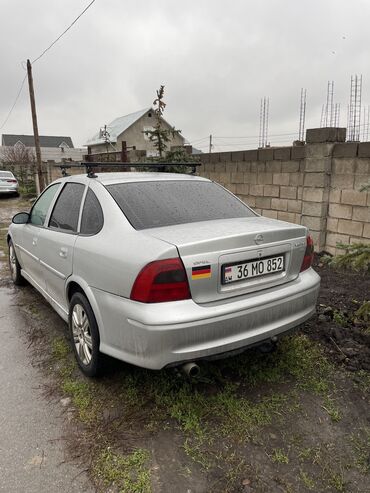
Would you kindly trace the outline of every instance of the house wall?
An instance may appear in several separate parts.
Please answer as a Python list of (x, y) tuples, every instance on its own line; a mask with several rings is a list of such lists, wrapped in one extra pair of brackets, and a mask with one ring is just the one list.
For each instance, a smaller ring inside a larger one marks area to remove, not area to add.
[[(53, 160), (58, 162), (64, 159), (75, 161), (80, 161), (83, 159), (83, 155), (87, 153), (85, 148), (64, 148), (64, 152), (62, 152), (61, 148), (41, 147), (41, 159), (45, 162), (49, 160)], [(0, 146), (0, 157), (2, 153), (2, 150), (6, 149), (6, 146)], [(29, 148), (33, 153), (35, 156), (35, 148)]]
[(262, 215), (281, 220), (305, 225), (309, 228), (314, 239), (316, 250), (336, 254), (340, 252), (336, 246), (338, 242), (352, 243), (361, 242), (370, 244), (370, 192), (360, 192), (361, 187), (370, 181), (370, 143), (356, 143), (336, 142), (345, 140), (345, 131), (333, 135), (334, 129), (315, 129), (307, 131), (307, 144), (303, 146), (284, 147), (221, 153), (204, 154), (197, 156), (202, 163), (199, 174), (222, 184)]
[[(119, 151), (122, 149), (122, 142), (125, 141), (128, 147), (135, 146), (138, 150), (155, 151), (155, 148), (150, 140), (146, 140), (144, 136), (144, 131), (145, 127), (153, 127), (155, 124), (154, 112), (149, 112), (138, 120), (117, 138), (117, 144), (109, 145), (108, 150), (113, 152), (114, 148)], [(171, 135), (171, 140), (168, 144), (168, 150), (172, 146), (182, 146), (184, 143), (184, 138), (180, 135), (176, 134), (173, 138)], [(107, 148), (105, 144), (91, 146), (91, 153), (95, 153), (106, 152)], [(172, 127), (163, 120), (163, 128), (169, 131)], [(151, 113), (153, 116), (149, 117), (148, 113)]]

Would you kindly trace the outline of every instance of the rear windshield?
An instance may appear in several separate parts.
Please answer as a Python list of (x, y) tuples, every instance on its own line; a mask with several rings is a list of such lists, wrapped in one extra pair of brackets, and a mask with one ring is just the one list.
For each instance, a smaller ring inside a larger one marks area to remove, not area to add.
[(13, 177), (13, 174), (11, 172), (5, 171), (0, 171), (0, 177)]
[(212, 220), (245, 217), (250, 217), (255, 215), (251, 210), (231, 194), (214, 182), (190, 181), (161, 181), (126, 183), (108, 185), (107, 188), (121, 209), (135, 229), (143, 229)]

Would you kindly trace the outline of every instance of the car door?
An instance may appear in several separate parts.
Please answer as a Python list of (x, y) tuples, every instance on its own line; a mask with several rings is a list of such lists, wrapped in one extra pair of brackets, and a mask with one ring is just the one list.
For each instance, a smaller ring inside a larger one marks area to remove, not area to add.
[(61, 183), (56, 183), (49, 186), (40, 196), (34, 204), (31, 210), (29, 221), (20, 228), (16, 240), (16, 248), (18, 253), (20, 253), (20, 257), (22, 268), (32, 281), (44, 290), (45, 285), (39, 261), (39, 252), (38, 241), (40, 232), (43, 228), (50, 208)]
[(72, 274), (73, 252), (75, 242), (77, 237), (81, 205), (85, 190), (85, 185), (80, 183), (71, 182), (67, 182), (61, 191), (53, 207), (47, 227), (43, 228), (40, 232), (38, 240), (38, 244), (40, 259), (40, 265), (42, 269), (46, 285), (46, 292), (56, 304), (64, 310), (68, 309), (65, 294), (65, 287), (66, 279)]

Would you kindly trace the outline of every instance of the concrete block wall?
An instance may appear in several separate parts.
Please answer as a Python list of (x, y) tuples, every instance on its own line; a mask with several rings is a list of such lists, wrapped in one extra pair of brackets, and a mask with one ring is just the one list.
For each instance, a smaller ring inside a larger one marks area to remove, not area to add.
[(370, 192), (360, 191), (364, 186), (370, 182), (370, 143), (348, 143), (344, 144), (335, 144), (333, 151), (329, 203), (327, 219), (326, 251), (333, 254), (338, 254), (337, 243), (365, 243), (370, 244)]
[(360, 192), (361, 187), (370, 181), (370, 143), (345, 143), (345, 129), (330, 129), (307, 130), (306, 145), (198, 155), (202, 165), (199, 174), (220, 183), (231, 191), (260, 214), (276, 219), (305, 225), (310, 229), (317, 251), (327, 251), (335, 255), (339, 251), (335, 245), (339, 242), (370, 242), (370, 192)]

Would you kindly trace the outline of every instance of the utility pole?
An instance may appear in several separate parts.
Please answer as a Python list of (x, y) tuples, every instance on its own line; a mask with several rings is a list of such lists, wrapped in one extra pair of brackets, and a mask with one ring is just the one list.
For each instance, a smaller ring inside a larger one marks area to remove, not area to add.
[(209, 153), (213, 152), (212, 151), (213, 144), (212, 143), (212, 135), (210, 135), (209, 138)]
[(36, 156), (36, 160), (37, 174), (38, 180), (36, 184), (38, 189), (37, 192), (39, 193), (43, 191), (45, 187), (44, 179), (42, 169), (41, 154), (39, 137), (37, 119), (35, 100), (33, 82), (32, 72), (32, 68), (29, 58), (27, 61), (27, 68), (29, 88), (30, 99), (32, 116), (34, 136), (35, 144)]

